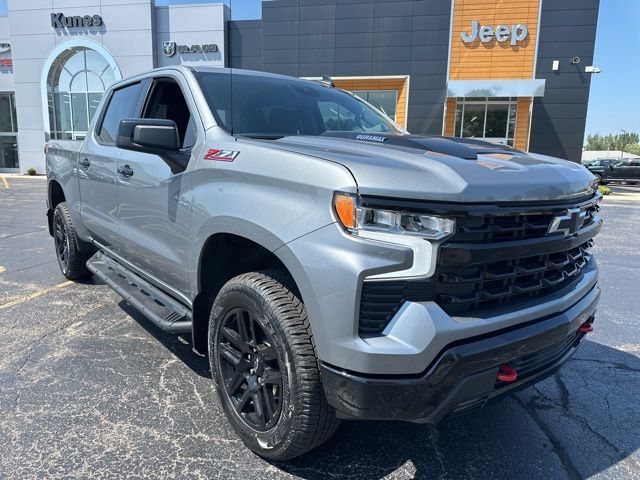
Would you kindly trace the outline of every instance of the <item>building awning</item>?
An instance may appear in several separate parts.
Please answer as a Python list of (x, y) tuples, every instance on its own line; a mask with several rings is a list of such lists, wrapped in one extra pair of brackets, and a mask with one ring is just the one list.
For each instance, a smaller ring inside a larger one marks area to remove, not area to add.
[(447, 97), (540, 97), (544, 96), (545, 86), (545, 79), (534, 79), (530, 80), (449, 80), (447, 87)]

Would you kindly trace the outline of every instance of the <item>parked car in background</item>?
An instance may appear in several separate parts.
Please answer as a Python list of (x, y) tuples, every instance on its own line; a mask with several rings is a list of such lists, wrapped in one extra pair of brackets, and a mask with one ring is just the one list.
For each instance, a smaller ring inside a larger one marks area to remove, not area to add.
[(588, 170), (596, 176), (600, 184), (606, 184), (610, 182), (627, 182), (633, 184), (640, 182), (640, 159), (631, 159), (627, 158), (617, 159), (606, 158), (594, 160), (584, 165)]
[(606, 166), (622, 161), (627, 162), (631, 159), (623, 158), (600, 158), (598, 159), (591, 160), (583, 163), (587, 168), (592, 167), (599, 167)]

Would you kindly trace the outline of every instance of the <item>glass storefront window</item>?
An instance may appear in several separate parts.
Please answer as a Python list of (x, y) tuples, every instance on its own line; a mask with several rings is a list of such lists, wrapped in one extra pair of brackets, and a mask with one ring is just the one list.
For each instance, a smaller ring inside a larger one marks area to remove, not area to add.
[(17, 132), (17, 125), (15, 107), (15, 101), (14, 94), (9, 92), (0, 92), (0, 133), (12, 133)]
[(513, 146), (514, 141), (517, 104), (516, 99), (506, 98), (460, 98), (457, 103), (455, 118), (454, 135), (458, 137), (479, 138)]
[(17, 122), (14, 93), (8, 92), (0, 92), (0, 169), (14, 169), (19, 167), (17, 145)]
[(509, 110), (509, 104), (500, 104), (488, 103), (486, 109), (487, 107), (484, 137), (495, 138), (506, 138), (507, 134)]
[(17, 138), (15, 135), (11, 136), (4, 136), (0, 135), (0, 169), (15, 169), (19, 168), (17, 145)]
[(98, 52), (84, 47), (69, 50), (60, 56), (52, 66), (49, 74), (48, 85), (50, 132), (51, 138), (60, 139), (82, 139), (85, 135), (102, 96), (107, 87), (115, 81), (114, 73), (109, 64)]
[(398, 94), (396, 90), (362, 90), (358, 91), (352, 91), (353, 94), (366, 101), (378, 109), (382, 111), (390, 118), (395, 121), (396, 117), (397, 96)]
[(485, 118), (485, 113), (486, 105), (480, 105), (468, 104), (463, 112), (462, 137), (483, 137), (483, 133)]

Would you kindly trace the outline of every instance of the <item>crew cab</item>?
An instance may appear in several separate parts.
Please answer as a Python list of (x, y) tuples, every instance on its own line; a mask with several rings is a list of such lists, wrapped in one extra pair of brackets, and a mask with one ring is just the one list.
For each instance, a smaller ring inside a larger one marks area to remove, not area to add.
[(432, 423), (485, 406), (488, 401), (548, 377), (569, 358), (591, 329), (600, 293), (591, 246), (601, 226), (596, 179), (581, 165), (482, 141), (409, 134), (368, 103), (333, 86), (329, 78), (320, 83), (260, 72), (183, 66), (162, 68), (117, 82), (106, 92), (83, 142), (52, 140), (47, 143), (48, 220), (62, 274), (73, 281), (94, 274), (161, 329), (190, 337), (195, 351), (208, 356), (217, 393), (229, 422), (248, 447), (264, 457), (287, 461), (327, 441), (342, 420), (367, 419)]
[(634, 184), (640, 182), (640, 158), (619, 158), (617, 159), (600, 159), (590, 162), (585, 165), (588, 170), (596, 177), (600, 184), (605, 184), (615, 182), (624, 182)]

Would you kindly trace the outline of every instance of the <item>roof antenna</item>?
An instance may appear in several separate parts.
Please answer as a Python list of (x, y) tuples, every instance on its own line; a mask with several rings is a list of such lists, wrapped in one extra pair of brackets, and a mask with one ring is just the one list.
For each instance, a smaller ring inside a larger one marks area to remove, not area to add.
[(330, 87), (335, 88), (335, 85), (332, 79), (329, 75), (323, 75), (322, 78), (321, 82), (324, 84), (325, 84)]

